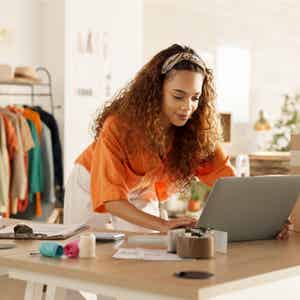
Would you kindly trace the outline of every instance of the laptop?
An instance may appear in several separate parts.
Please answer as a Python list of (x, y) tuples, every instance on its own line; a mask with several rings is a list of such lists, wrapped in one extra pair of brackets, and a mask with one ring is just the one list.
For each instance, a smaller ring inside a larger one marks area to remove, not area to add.
[(300, 176), (288, 175), (276, 176), (238, 177), (219, 178), (209, 194), (198, 222), (198, 226), (211, 227), (217, 230), (226, 231), (228, 234), (228, 242), (246, 241), (272, 239), (276, 237), (277, 233), (281, 230), (283, 225), (288, 218), (300, 194)]

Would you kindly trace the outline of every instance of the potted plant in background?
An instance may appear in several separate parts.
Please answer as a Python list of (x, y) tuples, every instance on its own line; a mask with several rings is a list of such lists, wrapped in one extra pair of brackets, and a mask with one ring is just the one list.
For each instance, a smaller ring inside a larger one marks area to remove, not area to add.
[(211, 188), (206, 185), (199, 180), (198, 177), (193, 177), (189, 185), (190, 192), (190, 196), (188, 200), (187, 207), (187, 213), (197, 213), (199, 212), (206, 197)]
[(276, 122), (273, 129), (273, 136), (268, 150), (273, 151), (289, 151), (291, 143), (291, 135), (299, 133), (300, 121), (300, 94), (297, 94), (293, 97), (289, 95), (284, 95), (284, 103), (281, 109), (281, 116)]

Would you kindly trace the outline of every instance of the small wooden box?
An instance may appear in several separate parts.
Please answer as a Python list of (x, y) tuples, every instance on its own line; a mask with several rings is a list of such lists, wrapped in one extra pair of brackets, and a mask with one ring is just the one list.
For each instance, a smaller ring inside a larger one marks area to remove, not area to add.
[(213, 258), (215, 255), (214, 237), (211, 235), (209, 235), (205, 237), (197, 237), (177, 236), (176, 241), (176, 251), (178, 255), (179, 256), (185, 258), (201, 258), (205, 259), (209, 258)]

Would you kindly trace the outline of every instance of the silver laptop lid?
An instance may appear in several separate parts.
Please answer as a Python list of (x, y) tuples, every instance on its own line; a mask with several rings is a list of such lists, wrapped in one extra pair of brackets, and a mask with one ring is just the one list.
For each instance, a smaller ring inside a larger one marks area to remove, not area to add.
[(300, 194), (300, 176), (279, 176), (236, 177), (232, 177), (222, 178), (217, 181), (210, 193), (198, 222), (198, 226), (208, 226), (220, 230), (228, 232), (228, 237), (229, 241), (239, 241), (269, 239), (274, 238), (288, 218)]

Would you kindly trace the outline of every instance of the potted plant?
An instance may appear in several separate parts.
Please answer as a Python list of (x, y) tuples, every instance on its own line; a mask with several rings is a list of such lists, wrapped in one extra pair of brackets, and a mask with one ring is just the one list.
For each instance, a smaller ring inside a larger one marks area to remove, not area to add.
[(196, 212), (200, 210), (202, 203), (210, 189), (210, 188), (199, 180), (198, 177), (195, 177), (191, 180), (190, 185), (190, 197), (188, 201), (187, 210), (192, 212)]

